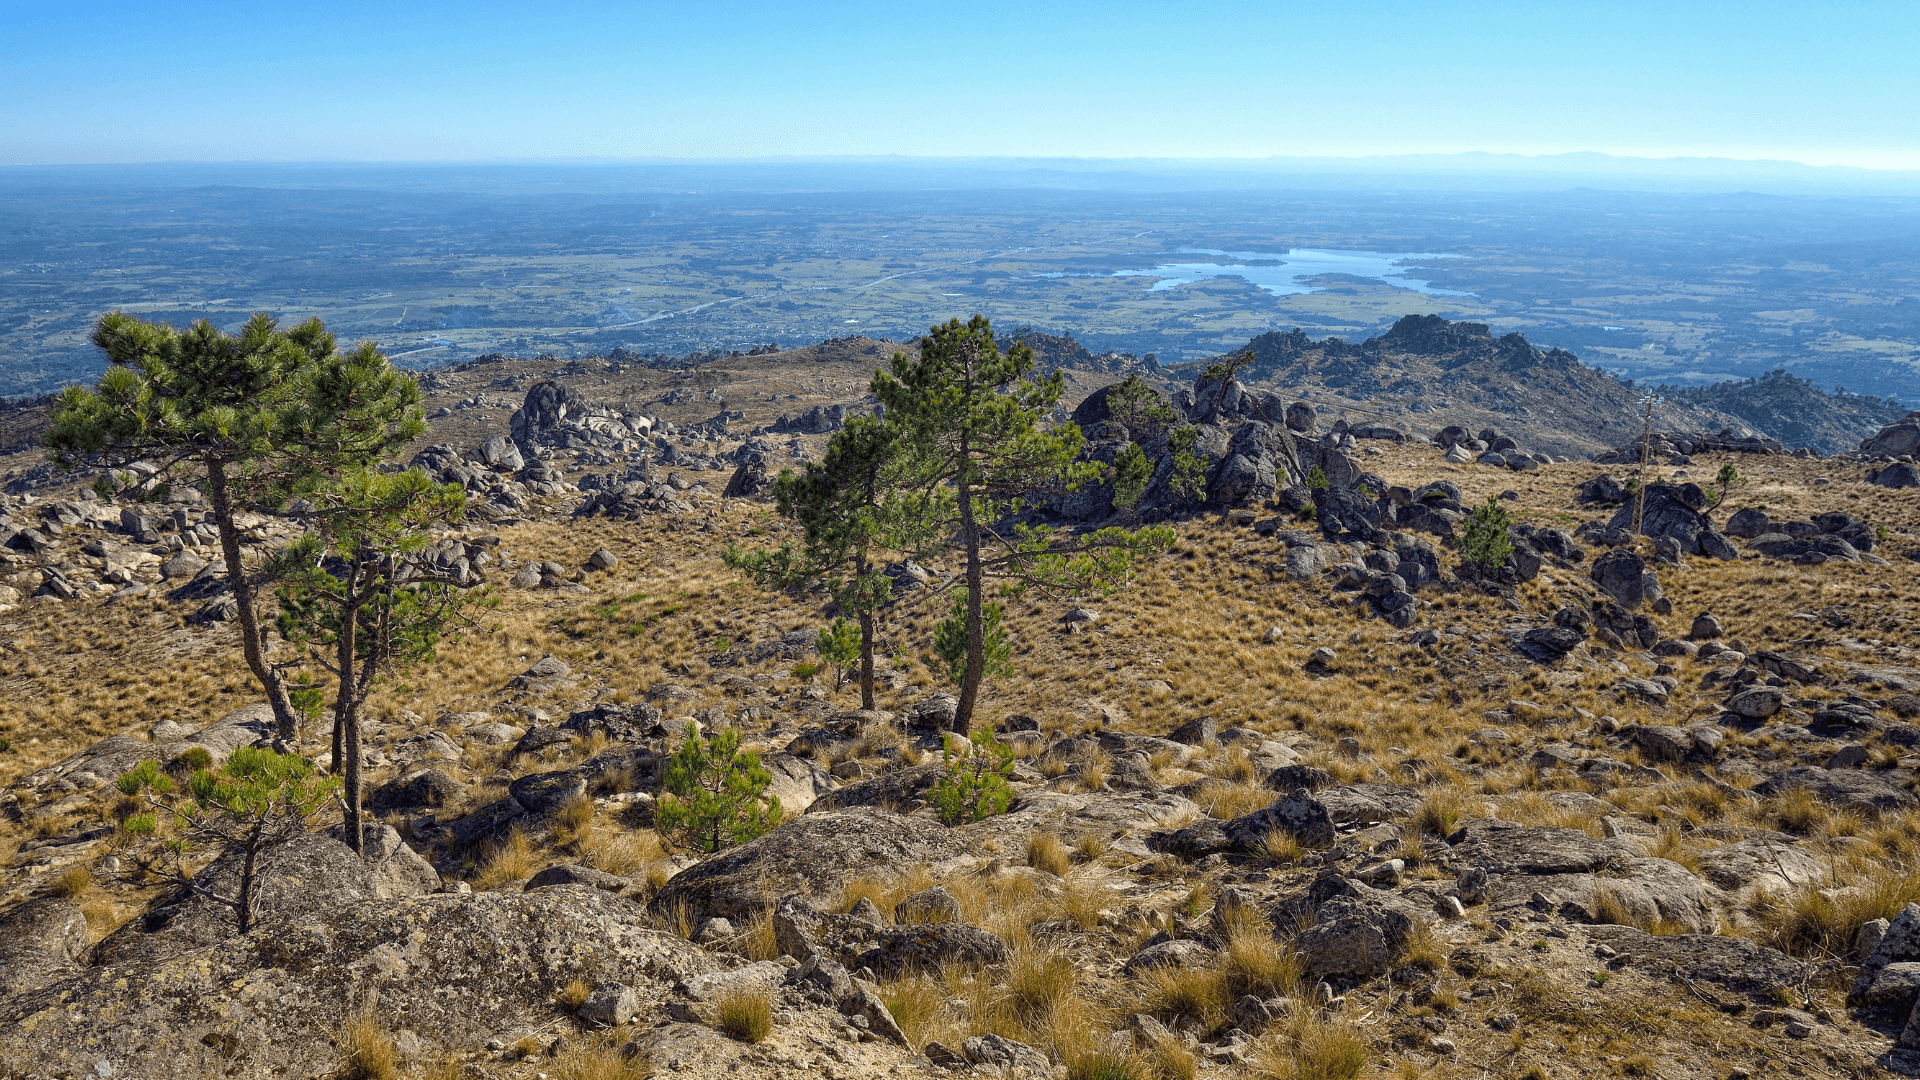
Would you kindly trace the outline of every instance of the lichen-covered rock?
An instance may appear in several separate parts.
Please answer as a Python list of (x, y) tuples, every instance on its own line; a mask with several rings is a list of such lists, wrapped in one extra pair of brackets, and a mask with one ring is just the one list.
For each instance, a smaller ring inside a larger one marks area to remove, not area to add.
[[(928, 790), (947, 774), (944, 763), (935, 763), (890, 770), (870, 779), (850, 783), (819, 795), (805, 807), (810, 813), (864, 806), (887, 808), (902, 811), (917, 800), (923, 800)], [(783, 809), (788, 806), (783, 799)]]
[(73, 1048), (87, 1047), (87, 1061), (108, 1060), (117, 1080), (172, 1080), (184, 1076), (221, 1076), (247, 1080), (331, 1074), (340, 1062), (336, 1041), (347, 1018), (367, 1001), (379, 999), (387, 1023), (431, 1054), (477, 1050), (490, 1037), (548, 1021), (556, 994), (576, 978), (594, 986), (618, 982), (634, 989), (641, 1016), (654, 1021), (675, 982), (715, 968), (702, 949), (646, 927), (639, 908), (593, 889), (571, 886), (521, 894), (446, 894), (319, 905), (299, 919), (163, 959), (130, 963), (108, 959), (78, 975), (0, 1003), (0, 1060), (31, 1075), (73, 1071)]
[(1717, 900), (1722, 899), (1681, 865), (1661, 858), (1620, 857), (1607, 873), (1511, 874), (1493, 877), (1487, 901), (1493, 908), (1539, 907), (1543, 897), (1548, 911), (1586, 923), (1622, 921), (1635, 925), (1706, 934), (1715, 933), (1721, 926)]
[(770, 781), (765, 794), (779, 798), (782, 811), (803, 812), (811, 810), (818, 799), (833, 792), (836, 783), (829, 772), (811, 760), (783, 752), (776, 752), (762, 757), (762, 767), (769, 773)]
[(662, 913), (684, 903), (696, 916), (748, 917), (768, 906), (770, 896), (799, 895), (812, 903), (825, 904), (837, 899), (845, 881), (858, 876), (897, 873), (925, 864), (937, 866), (968, 854), (968, 846), (957, 832), (926, 818), (905, 816), (878, 809), (862, 807), (801, 815), (751, 842), (724, 852), (674, 876), (652, 901), (651, 909)]
[(1415, 923), (1405, 912), (1363, 896), (1337, 896), (1320, 903), (1314, 923), (1297, 936), (1293, 945), (1303, 967), (1316, 978), (1337, 975), (1367, 977), (1385, 973), (1407, 954)]
[(826, 959), (853, 969), (866, 967), (885, 977), (938, 972), (949, 967), (978, 968), (1006, 962), (1007, 946), (992, 933), (956, 922), (935, 922), (888, 928), (855, 916), (821, 912), (796, 894), (785, 898), (773, 909), (772, 920), (775, 943), (781, 953), (803, 961)]
[(1159, 967), (1192, 968), (1209, 963), (1213, 957), (1213, 952), (1200, 942), (1189, 939), (1173, 939), (1149, 945), (1135, 952), (1126, 962), (1123, 970), (1127, 975), (1136, 976), (1152, 968)]
[(1825, 804), (1843, 809), (1852, 809), (1873, 815), (1900, 812), (1920, 805), (1920, 800), (1910, 792), (1873, 773), (1847, 769), (1828, 769), (1807, 766), (1790, 769), (1755, 786), (1755, 794), (1772, 797), (1802, 786)]
[(1897, 1008), (1902, 1011), (1911, 1010), (1920, 998), (1920, 962), (1903, 962), (1867, 969), (1857, 980), (1848, 997), (1849, 1004), (1859, 1007)]
[[(334, 834), (309, 833), (261, 852), (256, 867), (255, 932), (270, 934), (322, 922), (340, 910), (376, 901), (430, 893), (441, 886), (437, 873), (388, 826), (377, 822), (364, 822), (364, 857), (359, 857)], [(185, 890), (157, 909), (115, 931), (97, 945), (92, 960), (97, 966), (158, 962), (220, 944), (239, 935), (238, 917), (229, 905), (207, 898), (201, 891)], [(239, 852), (230, 852), (199, 873), (198, 883), (221, 895), (235, 896), (243, 862)]]
[(1482, 819), (1469, 822), (1447, 838), (1456, 863), (1483, 867), (1490, 874), (1568, 874), (1591, 873), (1631, 854), (1616, 842), (1599, 840), (1576, 829), (1530, 826), (1494, 819)]
[(216, 766), (225, 760), (233, 750), (272, 737), (275, 730), (271, 706), (261, 703), (232, 710), (213, 723), (178, 740), (149, 742), (130, 735), (116, 735), (98, 742), (63, 761), (26, 776), (18, 784), (33, 790), (66, 781), (85, 792), (111, 783), (144, 760), (151, 759), (165, 766), (193, 748), (206, 749)]
[(42, 897), (17, 906), (0, 916), (0, 997), (38, 988), (77, 973), (89, 944), (88, 924), (78, 904), (61, 897)]
[(1894, 963), (1920, 962), (1920, 903), (1908, 903), (1893, 919), (1870, 954), (1863, 961), (1863, 967), (1878, 968)]
[(960, 921), (961, 915), (959, 904), (956, 898), (944, 888), (936, 886), (910, 895), (895, 906), (894, 921), (897, 925), (910, 925)]
[(1697, 867), (1698, 875), (1728, 893), (1751, 888), (1783, 893), (1793, 888), (1824, 883), (1828, 876), (1825, 865), (1793, 844), (1766, 838), (1756, 838), (1725, 845), (1699, 856)]
[(376, 787), (367, 798), (366, 808), (376, 814), (386, 814), (393, 811), (446, 806), (458, 800), (465, 791), (464, 785), (443, 770), (435, 768), (422, 768), (405, 774)]
[(989, 1070), (993, 1074), (1036, 1080), (1054, 1075), (1053, 1065), (1045, 1055), (1031, 1047), (996, 1034), (968, 1037), (962, 1044), (961, 1052), (969, 1063)]

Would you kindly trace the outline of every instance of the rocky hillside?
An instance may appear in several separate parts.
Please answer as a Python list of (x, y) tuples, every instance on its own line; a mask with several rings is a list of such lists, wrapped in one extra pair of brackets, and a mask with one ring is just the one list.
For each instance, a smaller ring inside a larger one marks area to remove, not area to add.
[(1114, 352), (1095, 354), (1068, 334), (1057, 335), (1045, 333), (1029, 327), (1021, 327), (997, 342), (1004, 351), (1015, 343), (1027, 345), (1035, 354), (1037, 368), (1043, 372), (1054, 368), (1117, 375), (1158, 370), (1157, 361), (1151, 365), (1129, 353)]
[(1811, 382), (1779, 370), (1754, 378), (1686, 388), (1662, 387), (1658, 392), (1675, 402), (1724, 413), (1792, 447), (1807, 447), (1825, 456), (1856, 450), (1862, 439), (1874, 435), (1878, 429), (1901, 418), (1908, 410), (1888, 400), (1861, 395), (1823, 392)]
[[(1386, 334), (1354, 345), (1334, 336), (1316, 342), (1301, 331), (1271, 332), (1252, 339), (1243, 351), (1253, 353), (1252, 366), (1240, 376), (1250, 384), (1306, 398), (1327, 413), (1348, 412), (1350, 420), (1381, 419), (1415, 430), (1432, 427), (1431, 413), (1471, 428), (1495, 427), (1511, 432), (1526, 444), (1557, 455), (1583, 456), (1623, 444), (1641, 431), (1639, 392), (1561, 349), (1540, 350), (1517, 332), (1494, 338), (1486, 324), (1447, 321), (1437, 316), (1405, 316)], [(1764, 433), (1737, 418), (1702, 405), (1674, 402), (1658, 413), (1658, 424), (1671, 429), (1716, 431), (1731, 426), (1736, 434)]]
[[(469, 489), (473, 515), (429, 554), (502, 600), (485, 625), (370, 700), (366, 855), (354, 856), (329, 819), (266, 859), (259, 922), (142, 875), (115, 777), (138, 761), (222, 760), (267, 728), (228, 624), (201, 501), (186, 487), (163, 509), (112, 506), (65, 486), (0, 497), (0, 1058), (12, 1076), (767, 1077), (1326, 1078), (1440, 1073), (1694, 1077), (1920, 1072), (1920, 491), (1867, 485), (1871, 462), (1740, 454), (1745, 484), (1717, 507), (1690, 479), (1718, 469), (1717, 450), (1653, 468), (1641, 536), (1618, 469), (1556, 460), (1454, 422), (1445, 445), (1349, 423), (1233, 381), (1203, 380), (1178, 400), (1205, 460), (1206, 502), (1149, 495), (1181, 538), (1129, 591), (1100, 599), (1007, 598), (1013, 672), (988, 685), (977, 719), (1013, 757), (1006, 812), (944, 824), (933, 801), (954, 701), (928, 646), (956, 564), (893, 561), (876, 710), (835, 677), (803, 668), (831, 611), (818, 592), (767, 593), (738, 578), (720, 552), (791, 538), (748, 479), (816, 452), (826, 434), (770, 434), (780, 415), (829, 404), (882, 343), (841, 344), (852, 357), (746, 356), (684, 374), (482, 365), (438, 377), (439, 426), (418, 460)], [(786, 820), (764, 836), (713, 855), (667, 847), (656, 811), (662, 774), (690, 722), (736, 730), (761, 759)], [(1492, 498), (1512, 515), (1505, 562), (1469, 565), (1458, 554), (1464, 514)], [(285, 544), (301, 526), (265, 516), (246, 521), (248, 553)], [(219, 893), (235, 878), (235, 860), (201, 851), (196, 881)], [(1098, 444), (1133, 438), (1096, 400), (1081, 407)], [(324, 761), (326, 731), (312, 730), (302, 748)]]

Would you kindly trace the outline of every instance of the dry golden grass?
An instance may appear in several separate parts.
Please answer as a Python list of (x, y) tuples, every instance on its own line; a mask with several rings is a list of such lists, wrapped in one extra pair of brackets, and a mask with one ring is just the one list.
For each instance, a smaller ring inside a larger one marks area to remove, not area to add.
[(1302, 972), (1295, 957), (1275, 936), (1263, 917), (1238, 921), (1229, 927), (1225, 944), (1218, 961), (1218, 972), (1224, 983), (1229, 1001), (1249, 993), (1263, 999), (1277, 996), (1299, 995)]
[(1227, 996), (1227, 985), (1216, 970), (1209, 967), (1156, 966), (1143, 971), (1139, 979), (1141, 1000), (1154, 1015), (1169, 1021), (1184, 1017), (1190, 1019), (1205, 1030), (1211, 1031), (1222, 1025), (1233, 1000)]
[(665, 853), (657, 835), (651, 830), (620, 832), (597, 828), (584, 853), (587, 864), (604, 872), (624, 876), (644, 870), (665, 857)]
[(923, 1046), (938, 1021), (947, 1001), (945, 987), (937, 980), (923, 975), (882, 982), (879, 992), (892, 1017), (907, 1037), (910, 1046), (917, 1050)]
[(1851, 883), (1851, 887), (1837, 890), (1814, 887), (1799, 888), (1785, 895), (1761, 895), (1748, 905), (1748, 912), (1757, 919), (1759, 939), (1792, 955), (1826, 959), (1852, 960), (1853, 937), (1860, 925), (1873, 919), (1894, 917), (1909, 903), (1920, 902), (1920, 875), (1905, 866), (1871, 863), (1846, 866), (1836, 877)]
[(568, 1037), (568, 1045), (553, 1061), (541, 1064), (541, 1070), (554, 1080), (646, 1080), (654, 1074), (650, 1062), (644, 1057), (631, 1054), (627, 1048), (616, 1043), (609, 1034)]
[(358, 1010), (349, 1018), (342, 1034), (344, 1059), (338, 1074), (345, 1080), (396, 1080), (399, 1075), (399, 1060), (393, 1039), (379, 1020), (376, 1010), (370, 1005)]
[(586, 844), (591, 838), (596, 809), (591, 798), (583, 794), (568, 800), (554, 815), (550, 825), (556, 844), (564, 848), (578, 848)]
[(93, 884), (92, 874), (84, 865), (76, 864), (52, 876), (47, 885), (48, 890), (52, 895), (69, 899), (77, 899), (85, 895)]
[(1027, 866), (1058, 876), (1064, 876), (1071, 866), (1071, 856), (1067, 847), (1057, 836), (1045, 833), (1035, 833), (1028, 838), (1025, 851), (1025, 861)]
[(535, 855), (526, 834), (516, 827), (510, 830), (506, 838), (492, 849), (482, 863), (472, 883), (474, 888), (484, 891), (493, 890), (509, 883), (530, 878), (534, 872)]
[(593, 989), (585, 980), (576, 978), (567, 985), (558, 995), (558, 1000), (562, 1007), (570, 1012), (576, 1010), (585, 1003), (591, 994)]
[(730, 1037), (749, 1043), (760, 1043), (771, 1034), (773, 1023), (772, 994), (764, 988), (735, 988), (722, 994), (716, 1002), (716, 1027)]
[(1299, 1010), (1284, 1024), (1258, 1041), (1250, 1059), (1255, 1075), (1275, 1080), (1353, 1080), (1367, 1071), (1368, 1059), (1367, 1041), (1360, 1029), (1341, 1018), (1323, 1016), (1309, 1010)]
[(697, 932), (697, 913), (692, 904), (684, 900), (665, 906), (665, 910), (650, 914), (649, 918), (656, 929), (687, 940), (692, 940)]

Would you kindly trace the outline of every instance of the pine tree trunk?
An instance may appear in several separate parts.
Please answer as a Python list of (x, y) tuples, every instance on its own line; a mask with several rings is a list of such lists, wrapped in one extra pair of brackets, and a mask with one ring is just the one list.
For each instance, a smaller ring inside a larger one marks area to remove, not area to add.
[(871, 613), (862, 611), (859, 616), (861, 631), (860, 686), (863, 710), (875, 710), (874, 685), (874, 618)]
[(961, 537), (966, 555), (965, 581), (967, 592), (966, 632), (967, 636), (967, 658), (960, 699), (951, 729), (962, 734), (970, 731), (972, 717), (984, 672), (984, 652), (982, 602), (984, 577), (979, 548), (979, 532), (971, 503), (971, 486), (965, 471), (970, 467), (969, 441), (963, 434), (959, 450), (961, 472), (956, 483), (961, 523)]
[(875, 709), (873, 663), (874, 627), (875, 621), (871, 609), (864, 606), (868, 602), (863, 584), (868, 574), (868, 562), (866, 548), (856, 548), (855, 567), (855, 582), (864, 605), (858, 614), (861, 634), (859, 678), (863, 710), (871, 711)]
[(363, 839), (361, 825), (361, 753), (357, 712), (358, 704), (354, 674), (360, 591), (365, 570), (357, 563), (349, 567), (345, 589), (346, 601), (342, 606), (337, 659), (340, 682), (336, 708), (336, 725), (343, 751), (345, 823), (348, 844), (356, 854), (363, 854)]
[(218, 529), (229, 582), (237, 604), (244, 658), (265, 692), (275, 717), (276, 738), (290, 749), (297, 746), (299, 738), (299, 716), (282, 681), (265, 661), (266, 642), (255, 605), (255, 590), (244, 569), (238, 531), (233, 519), (234, 512), (226, 484), (225, 461), (209, 455), (205, 460), (209, 496)]
[(263, 845), (266, 825), (264, 819), (253, 823), (247, 839), (238, 896), (237, 915), (241, 934), (249, 933), (254, 921), (254, 886), (258, 853)]

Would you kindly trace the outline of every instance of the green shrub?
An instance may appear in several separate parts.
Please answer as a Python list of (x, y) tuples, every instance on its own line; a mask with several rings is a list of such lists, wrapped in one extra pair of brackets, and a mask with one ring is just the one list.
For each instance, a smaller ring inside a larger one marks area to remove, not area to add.
[(210, 751), (203, 747), (196, 746), (188, 749), (176, 758), (174, 764), (190, 770), (202, 770), (211, 768), (213, 761)]
[(1486, 569), (1495, 569), (1505, 566), (1512, 553), (1512, 546), (1508, 533), (1512, 518), (1499, 504), (1497, 499), (1490, 497), (1487, 502), (1470, 513), (1463, 524), (1463, 530), (1457, 545), (1460, 556), (1466, 563)]
[(1158, 436), (1179, 416), (1138, 373), (1131, 375), (1108, 391), (1107, 404), (1111, 417), (1127, 428), (1135, 441), (1148, 441)]
[(797, 665), (789, 671), (791, 676), (804, 682), (809, 682), (819, 673), (820, 665), (809, 662), (804, 662)]
[(740, 733), (730, 727), (705, 740), (690, 723), (682, 746), (669, 761), (655, 815), (656, 830), (662, 838), (676, 845), (711, 852), (727, 845), (745, 843), (772, 829), (782, 819), (778, 797), (763, 795), (772, 778), (760, 764), (759, 754), (739, 751)]
[[(935, 652), (946, 663), (950, 679), (957, 684), (963, 683), (966, 671), (968, 643), (966, 621), (966, 595), (956, 595), (949, 617), (935, 626)], [(995, 600), (983, 604), (982, 615), (983, 645), (985, 657), (983, 677), (999, 677), (1010, 673), (1012, 652), (1003, 624), (1004, 606)]]
[(1130, 510), (1137, 506), (1149, 485), (1154, 471), (1152, 463), (1139, 443), (1130, 442), (1117, 456), (1113, 466), (1113, 504), (1117, 507)]
[(954, 739), (948, 735), (943, 753), (947, 774), (932, 788), (932, 800), (943, 823), (950, 825), (976, 821), (1005, 812), (1011, 801), (1011, 792), (1006, 779), (1013, 771), (1014, 752), (1012, 748), (994, 742), (988, 729), (982, 728), (971, 735), (972, 753), (962, 755), (956, 752)]
[(823, 661), (831, 667), (834, 673), (836, 690), (843, 684), (847, 666), (859, 658), (861, 637), (859, 625), (844, 618), (837, 617), (831, 625), (822, 629), (816, 638), (816, 647)]
[(1173, 467), (1169, 485), (1173, 492), (1196, 502), (1205, 503), (1206, 475), (1206, 460), (1191, 452), (1198, 439), (1200, 430), (1190, 425), (1174, 429), (1169, 436), (1169, 446), (1173, 453)]
[(1322, 467), (1314, 464), (1309, 470), (1304, 484), (1311, 490), (1328, 490), (1331, 486), (1330, 480)]

